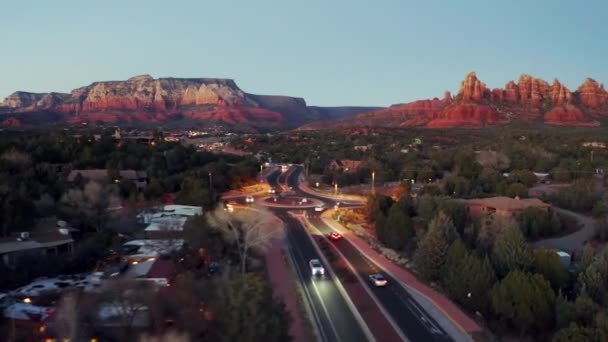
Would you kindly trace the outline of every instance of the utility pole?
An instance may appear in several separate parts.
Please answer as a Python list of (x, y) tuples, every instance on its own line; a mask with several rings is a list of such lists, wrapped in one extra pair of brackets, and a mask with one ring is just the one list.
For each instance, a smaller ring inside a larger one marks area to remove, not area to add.
[(209, 178), (209, 188), (212, 189), (213, 189), (212, 177), (212, 173), (210, 170), (208, 174)]

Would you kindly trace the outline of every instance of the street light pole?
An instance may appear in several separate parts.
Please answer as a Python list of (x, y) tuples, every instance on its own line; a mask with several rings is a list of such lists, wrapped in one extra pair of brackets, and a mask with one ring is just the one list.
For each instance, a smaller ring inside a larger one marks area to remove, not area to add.
[(335, 191), (336, 196), (338, 193), (338, 184), (337, 181), (334, 185)]
[(209, 178), (209, 186), (211, 190), (213, 188), (212, 177), (212, 173), (210, 170), (208, 174)]
[(375, 171), (372, 171), (372, 193), (376, 194), (375, 193)]

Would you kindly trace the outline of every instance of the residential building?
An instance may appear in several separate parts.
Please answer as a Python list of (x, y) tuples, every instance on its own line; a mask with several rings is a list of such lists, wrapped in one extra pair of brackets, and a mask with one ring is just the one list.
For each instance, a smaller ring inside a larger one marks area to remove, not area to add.
[(24, 232), (0, 239), (0, 262), (9, 267), (15, 267), (20, 258), (28, 255), (44, 257), (49, 254), (72, 253), (73, 243), (74, 242), (69, 229), (63, 228), (45, 232)]
[(165, 206), (150, 209), (143, 211), (136, 216), (142, 222), (146, 224), (150, 224), (153, 220), (165, 217), (192, 217), (196, 215), (202, 215), (203, 212), (202, 207), (198, 206), (176, 205), (163, 205)]
[(155, 239), (153, 240), (147, 239), (145, 240), (134, 240), (124, 243), (119, 250), (120, 254), (130, 261), (138, 261), (138, 262), (160, 257), (167, 256), (182, 249), (184, 246), (184, 239)]
[(531, 207), (537, 208), (545, 212), (549, 212), (551, 206), (536, 198), (525, 199), (505, 197), (493, 197), (488, 198), (464, 200), (465, 207), (467, 211), (472, 218), (478, 218), (484, 215), (491, 214), (495, 214), (501, 216), (511, 216), (517, 213), (523, 212), (524, 209)]
[(331, 160), (327, 168), (333, 171), (340, 171), (349, 173), (353, 173), (358, 171), (363, 165), (362, 161), (343, 159), (335, 159)]

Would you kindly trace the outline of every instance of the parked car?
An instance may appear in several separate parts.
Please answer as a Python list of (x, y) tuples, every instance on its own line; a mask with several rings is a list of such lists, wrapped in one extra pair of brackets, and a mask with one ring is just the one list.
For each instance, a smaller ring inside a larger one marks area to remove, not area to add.
[(318, 275), (324, 275), (325, 271), (323, 266), (319, 260), (317, 259), (313, 259), (309, 261), (309, 264), (311, 268), (311, 272), (313, 276)]
[(381, 274), (379, 273), (375, 273), (377, 274), (373, 274), (369, 275), (369, 278), (373, 285), (377, 287), (383, 287), (387, 285), (389, 283), (388, 282), (385, 277)]

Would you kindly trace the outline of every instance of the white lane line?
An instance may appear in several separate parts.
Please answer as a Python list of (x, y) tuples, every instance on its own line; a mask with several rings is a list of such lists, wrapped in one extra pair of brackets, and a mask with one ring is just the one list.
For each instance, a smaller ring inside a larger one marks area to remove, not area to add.
[[(387, 320), (392, 327), (396, 334), (404, 341), (410, 341), (405, 335), (398, 325), (386, 310), (384, 306), (373, 293), (370, 289), (368, 284), (358, 273), (354, 267), (350, 262), (338, 248), (334, 244), (330, 244), (332, 247), (345, 263), (361, 284), (364, 289), (376, 304)], [(321, 233), (320, 229), (315, 226), (306, 219), (304, 219), (306, 223), (305, 227), (312, 226), (316, 230)]]
[(336, 328), (331, 319), (329, 319), (330, 316), (326, 306), (323, 300), (321, 299), (322, 297), (317, 286), (316, 285), (314, 277), (311, 280), (313, 288), (315, 291), (323, 309), (328, 318), (328, 320), (332, 329), (332, 331), (337, 341), (342, 341), (340, 336), (338, 333)]
[(311, 313), (315, 322), (315, 331), (320, 340), (326, 342), (330, 342), (324, 330), (321, 326), (321, 320), (313, 304), (313, 301), (311, 295), (307, 286), (306, 287), (305, 279), (300, 269), (296, 264), (294, 255), (290, 248), (288, 248), (290, 257), (290, 261), (297, 274), (302, 286), (308, 305), (306, 304), (307, 312)]
[[(374, 260), (366, 255), (360, 251), (359, 252), (363, 257), (376, 265), (380, 269), (387, 274), (397, 281), (398, 284), (409, 294), (409, 290), (418, 291), (412, 288), (411, 288), (404, 283), (385, 269), (379, 264)], [(420, 312), (423, 313), (418, 315), (428, 317), (430, 316), (422, 309), (418, 303), (409, 298), (406, 299), (411, 303), (414, 303), (410, 306), (409, 304), (407, 307), (413, 307)], [(333, 223), (321, 217), (321, 221), (332, 230), (343, 234), (343, 228), (336, 228)], [(427, 319), (430, 324), (434, 324), (432, 328), (438, 331), (438, 334), (444, 335), (448, 334), (444, 330), (437, 327), (436, 322), (432, 319)], [(356, 248), (351, 242), (352, 246)]]
[(305, 218), (297, 218), (300, 222), (305, 230), (307, 236), (312, 243), (319, 256), (325, 265), (325, 266), (331, 275), (335, 285), (337, 287), (343, 298), (349, 307), (355, 318), (358, 322), (366, 337), (368, 341), (375, 342), (376, 340), (374, 336), (369, 328), (367, 324), (354, 304), (339, 280), (329, 262), (318, 246), (316, 242), (313, 238), (309, 233), (308, 227), (309, 221)]

